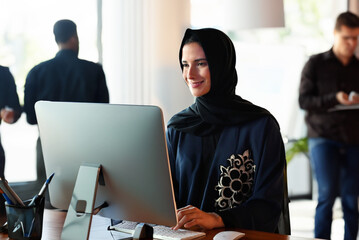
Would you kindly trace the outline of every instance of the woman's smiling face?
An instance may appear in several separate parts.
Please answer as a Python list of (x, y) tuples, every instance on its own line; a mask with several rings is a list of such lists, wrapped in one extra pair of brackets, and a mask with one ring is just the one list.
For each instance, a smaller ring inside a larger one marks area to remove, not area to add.
[(185, 44), (182, 49), (182, 58), (183, 72), (182, 70), (183, 77), (187, 84), (191, 92), (194, 97), (198, 97), (202, 96), (206, 94), (210, 91), (211, 85), (211, 81), (210, 72), (207, 60), (204, 51), (200, 44), (196, 42), (190, 42), (192, 43)]

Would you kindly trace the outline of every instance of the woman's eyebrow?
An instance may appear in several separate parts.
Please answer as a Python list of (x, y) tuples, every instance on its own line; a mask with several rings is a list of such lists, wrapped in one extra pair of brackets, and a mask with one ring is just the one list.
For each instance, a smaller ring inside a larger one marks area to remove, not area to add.
[[(208, 61), (207, 60), (206, 58), (201, 58), (199, 59), (195, 59), (194, 62), (204, 61)], [(187, 63), (187, 60), (182, 60), (182, 63)]]
[(201, 59), (196, 59), (195, 62), (202, 61), (207, 61), (207, 59), (205, 58), (199, 58)]

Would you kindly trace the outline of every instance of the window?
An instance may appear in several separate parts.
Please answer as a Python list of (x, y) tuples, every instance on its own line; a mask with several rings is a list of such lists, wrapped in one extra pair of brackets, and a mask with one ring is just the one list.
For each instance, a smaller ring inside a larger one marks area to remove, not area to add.
[[(305, 135), (304, 117), (298, 105), (298, 92), (301, 70), (308, 57), (313, 54), (328, 50), (331, 46), (335, 19), (339, 13), (346, 10), (346, 1), (330, 0), (321, 0), (317, 1), (307, 0), (284, 0), (285, 28), (274, 28), (231, 31), (227, 33), (233, 41), (236, 49), (237, 57), (237, 69), (238, 77), (237, 94), (257, 105), (267, 108), (277, 119), (281, 126), (282, 133), (287, 136), (296, 138)], [(210, 0), (205, 4), (200, 0), (192, 0), (191, 22), (193, 27), (208, 27), (211, 23), (215, 28), (218, 21), (213, 21), (212, 17), (221, 6), (224, 1)]]
[[(58, 49), (53, 36), (52, 29), (55, 22), (60, 19), (71, 19), (77, 24), (77, 28), (80, 41), (80, 50), (79, 57), (96, 62), (98, 61), (97, 37), (97, 0), (80, 0), (76, 1), (66, 0), (56, 0), (52, 1), (42, 0), (34, 0), (30, 1), (24, 0), (0, 0), (0, 64), (9, 67), (16, 81), (18, 93), (21, 104), (23, 103), (23, 88), (27, 74), (32, 67), (41, 62), (54, 57)], [(38, 135), (37, 126), (31, 126), (26, 123), (26, 117), (24, 113), (17, 123), (10, 125), (3, 123), (1, 125), (1, 136), (6, 156), (6, 160), (5, 175), (9, 182), (18, 182), (36, 180), (36, 151), (35, 153), (36, 140)]]
[[(237, 94), (253, 103), (266, 108), (275, 116), (280, 125), (282, 134), (290, 139), (297, 139), (306, 136), (306, 128), (304, 120), (304, 111), (299, 108), (298, 95), (301, 71), (305, 63), (310, 55), (331, 49), (333, 41), (333, 32), (335, 20), (338, 14), (347, 10), (347, 1), (331, 0), (284, 0), (285, 28), (241, 30), (227, 32), (233, 41), (236, 49), (237, 57), (237, 68), (238, 77)], [(311, 185), (310, 166), (307, 159), (294, 159), (288, 166), (288, 187), (290, 196), (307, 196), (311, 194)], [(225, 1), (209, 0), (204, 5), (202, 0), (192, 0), (192, 27), (209, 27), (208, 23), (213, 22), (214, 28), (216, 23), (211, 18)]]

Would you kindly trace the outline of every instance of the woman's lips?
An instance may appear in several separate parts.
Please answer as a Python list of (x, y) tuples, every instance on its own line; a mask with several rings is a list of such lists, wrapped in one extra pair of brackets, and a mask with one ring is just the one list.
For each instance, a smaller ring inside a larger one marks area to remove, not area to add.
[(200, 87), (203, 83), (205, 81), (200, 81), (196, 82), (190, 82), (190, 84), (192, 88), (196, 88)]

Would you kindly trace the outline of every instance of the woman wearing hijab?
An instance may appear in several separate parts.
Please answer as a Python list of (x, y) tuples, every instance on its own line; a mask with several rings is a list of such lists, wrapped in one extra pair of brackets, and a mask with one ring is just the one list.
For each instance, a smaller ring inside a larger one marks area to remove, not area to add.
[(194, 228), (211, 229), (221, 227), (234, 227), (272, 232), (276, 231), (283, 204), (285, 159), (284, 148), (278, 124), (274, 118), (268, 111), (245, 100), (235, 94), (235, 89), (237, 82), (237, 75), (235, 67), (236, 56), (233, 44), (227, 35), (217, 29), (205, 29), (195, 30), (187, 29), (183, 38), (180, 50), (179, 57), (184, 79), (195, 99), (195, 103), (171, 118), (168, 124), (167, 133), (168, 148), (177, 207), (178, 223), (174, 228)]

